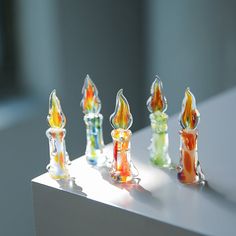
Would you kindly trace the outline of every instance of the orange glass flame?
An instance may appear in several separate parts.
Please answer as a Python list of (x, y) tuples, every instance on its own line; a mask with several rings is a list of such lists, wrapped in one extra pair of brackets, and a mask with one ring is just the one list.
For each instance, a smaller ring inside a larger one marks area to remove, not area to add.
[(54, 128), (62, 128), (65, 126), (66, 122), (66, 118), (63, 112), (62, 111), (59, 99), (58, 98), (56, 95), (56, 90), (53, 90), (50, 95), (49, 100), (49, 114), (47, 117), (48, 122), (51, 127)]
[(161, 80), (157, 77), (152, 84), (151, 89), (151, 95), (148, 100), (147, 103), (148, 110), (152, 113), (156, 112), (157, 111), (164, 112), (167, 108), (167, 101), (164, 95), (163, 94), (162, 90), (163, 88)]
[(99, 113), (99, 112), (101, 108), (101, 104), (100, 100), (98, 96), (98, 91), (95, 85), (89, 76), (90, 75), (87, 75), (84, 81), (84, 85), (82, 90), (83, 98), (81, 102), (81, 105), (83, 109), (84, 114), (93, 113)]
[(114, 113), (110, 116), (110, 122), (114, 129), (125, 129), (125, 130), (130, 128), (132, 124), (133, 120), (132, 115), (130, 112), (130, 110), (129, 105), (127, 100), (123, 94), (123, 90), (121, 89), (120, 89), (117, 94), (116, 99), (116, 105)]
[(191, 92), (189, 88), (187, 88), (185, 92), (185, 97), (184, 97), (182, 105), (182, 109), (180, 117), (180, 123), (183, 128), (195, 129), (197, 126), (200, 120), (200, 114), (196, 107), (196, 103), (194, 95)]

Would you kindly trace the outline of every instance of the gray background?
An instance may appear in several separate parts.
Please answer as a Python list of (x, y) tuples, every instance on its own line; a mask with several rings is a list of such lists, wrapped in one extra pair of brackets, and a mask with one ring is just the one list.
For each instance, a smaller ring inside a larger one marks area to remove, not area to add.
[(199, 102), (236, 84), (235, 74), (236, 66), (236, 33), (235, 29), (236, 17), (236, 1), (198, 0), (160, 1), (122, 0), (118, 1), (104, 0), (96, 1), (88, 0), (52, 1), (42, 0), (38, 1), (24, 0), (15, 1), (15, 24), (17, 29), (18, 59), (19, 65), (18, 72), (22, 88), (27, 96), (23, 98), (14, 98), (0, 103), (0, 136), (2, 189), (1, 193), (0, 230), (0, 235), (33, 235), (34, 231), (31, 189), (30, 180), (44, 171), (49, 159), (48, 148), (48, 141), (45, 135), (47, 127), (46, 116), (48, 112), (48, 95), (52, 89), (56, 87), (64, 112), (67, 117), (67, 148), (72, 160), (84, 153), (85, 145), (85, 132), (82, 112), (79, 104), (81, 99), (81, 89), (85, 75), (89, 73), (99, 89), (99, 94), (103, 104), (102, 111), (104, 118), (104, 135), (106, 144), (111, 141), (110, 136), (111, 127), (108, 121), (109, 115), (113, 112), (116, 92), (120, 88), (124, 88), (124, 93), (129, 101), (134, 118), (133, 131), (140, 129), (149, 123), (145, 105), (154, 76), (158, 73), (163, 81), (165, 93), (169, 103), (168, 114), (173, 114), (179, 111), (185, 87), (189, 85)]

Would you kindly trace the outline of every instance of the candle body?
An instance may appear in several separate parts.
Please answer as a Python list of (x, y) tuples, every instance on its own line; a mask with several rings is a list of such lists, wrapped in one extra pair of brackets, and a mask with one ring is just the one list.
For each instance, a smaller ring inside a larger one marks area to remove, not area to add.
[(152, 135), (151, 144), (149, 148), (150, 150), (150, 156), (152, 163), (160, 167), (169, 167), (171, 163), (171, 159), (170, 159), (168, 151), (169, 143), (169, 139), (167, 129), (168, 129), (167, 120), (168, 122), (168, 117), (164, 112), (160, 112), (158, 111), (150, 114), (150, 118), (152, 131)]
[(65, 140), (66, 130), (63, 128), (49, 128), (46, 132), (46, 136), (48, 137), (49, 141), (50, 158), (50, 162), (48, 166), (47, 167), (49, 173), (52, 178), (57, 179), (67, 179), (69, 176), (68, 167), (69, 157), (66, 151)]
[(118, 129), (116, 129), (112, 131), (111, 135), (113, 139), (113, 161), (111, 171), (111, 175), (114, 180), (122, 183), (131, 181), (137, 174), (135, 171), (136, 170), (131, 161), (130, 152), (130, 139), (132, 134), (130, 130)]
[(198, 134), (197, 130), (191, 130), (183, 129), (180, 133), (181, 140), (180, 145), (180, 156), (181, 154), (179, 169), (178, 178), (182, 183), (191, 184), (202, 182), (205, 180), (204, 174), (202, 172), (199, 161), (198, 162), (197, 141)]
[(103, 153), (104, 144), (103, 137), (102, 127), (103, 117), (101, 114), (96, 114), (90, 113), (92, 114), (87, 114), (84, 116), (84, 120), (86, 125), (86, 130), (87, 142), (85, 155), (87, 160), (91, 165), (95, 165), (103, 163), (105, 161), (105, 157)]

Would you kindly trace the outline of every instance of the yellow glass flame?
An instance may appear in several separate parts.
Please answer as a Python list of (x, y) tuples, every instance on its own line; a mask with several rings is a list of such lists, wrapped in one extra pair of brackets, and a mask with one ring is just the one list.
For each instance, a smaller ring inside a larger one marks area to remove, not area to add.
[(164, 95), (162, 90), (163, 88), (161, 80), (157, 77), (152, 84), (151, 89), (151, 95), (147, 101), (147, 106), (149, 111), (153, 113), (157, 111), (164, 112), (166, 111), (167, 107), (167, 101)]
[(56, 95), (56, 90), (53, 90), (50, 95), (49, 100), (49, 114), (47, 117), (48, 122), (51, 127), (54, 128), (62, 128), (65, 126), (66, 122), (66, 118), (63, 112), (62, 111), (59, 99), (58, 98)]
[(116, 99), (116, 105), (114, 113), (110, 116), (110, 122), (114, 129), (125, 129), (125, 130), (130, 128), (132, 124), (133, 120), (132, 115), (130, 112), (130, 110), (129, 105), (127, 100), (123, 94), (123, 90), (121, 89), (120, 89), (117, 94)]
[(189, 88), (187, 88), (185, 92), (185, 96), (183, 100), (182, 106), (182, 110), (180, 116), (180, 123), (183, 128), (195, 129), (197, 126), (200, 120), (200, 114), (196, 107), (196, 103), (194, 95), (191, 92)]
[(90, 75), (87, 75), (84, 81), (84, 85), (82, 90), (83, 96), (83, 98), (81, 102), (81, 105), (85, 114), (92, 113), (99, 113), (99, 112), (101, 108), (101, 104), (100, 100), (98, 96), (98, 91), (95, 85), (89, 76)]

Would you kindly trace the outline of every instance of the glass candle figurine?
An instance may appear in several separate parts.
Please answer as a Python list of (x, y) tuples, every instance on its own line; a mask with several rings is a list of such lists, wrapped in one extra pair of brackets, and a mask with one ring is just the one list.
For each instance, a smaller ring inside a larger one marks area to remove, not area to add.
[(69, 177), (68, 166), (69, 162), (69, 158), (68, 154), (66, 150), (65, 140), (66, 130), (65, 131), (66, 118), (64, 114), (61, 109), (60, 102), (56, 95), (56, 90), (53, 90), (50, 95), (49, 100), (49, 114), (47, 117), (48, 122), (50, 126), (50, 128), (46, 131), (46, 135), (49, 139), (50, 161), (49, 166), (48, 164), (47, 169), (51, 177), (55, 179), (66, 179)]
[(83, 96), (81, 103), (83, 109), (84, 117), (84, 121), (86, 125), (86, 130), (87, 142), (85, 155), (87, 160), (89, 164), (94, 165), (102, 165), (105, 161), (105, 157), (103, 151), (104, 145), (102, 128), (103, 116), (99, 113), (101, 109), (101, 104), (100, 100), (98, 96), (98, 91), (95, 85), (88, 74), (84, 81), (84, 85), (82, 90)]
[(151, 87), (151, 95), (147, 101), (147, 107), (150, 113), (150, 117), (152, 132), (152, 136), (150, 148), (150, 156), (152, 163), (160, 167), (170, 167), (171, 163), (171, 160), (168, 153), (169, 140), (167, 131), (168, 127), (167, 123), (168, 119), (168, 115), (165, 112), (167, 108), (167, 100), (163, 94), (162, 87), (162, 83), (158, 76), (154, 81)]
[(113, 141), (113, 160), (111, 169), (110, 173), (112, 178), (116, 181), (121, 183), (125, 183), (130, 181), (139, 174), (138, 173), (131, 160), (130, 153), (130, 140), (132, 133), (129, 129), (131, 127), (133, 120), (130, 110), (128, 102), (123, 94), (123, 90), (122, 89), (118, 91), (116, 98), (116, 105), (114, 113), (110, 116), (110, 120), (111, 124), (114, 129), (111, 134)]
[(179, 133), (180, 133), (180, 141), (181, 139), (180, 146), (180, 164), (178, 168), (178, 179), (183, 183), (187, 184), (204, 183), (205, 179), (204, 174), (203, 174), (198, 160), (197, 145), (197, 139), (198, 135), (197, 126), (200, 120), (200, 114), (196, 107), (196, 102), (193, 94), (191, 93), (188, 87), (185, 92), (185, 96), (183, 100), (181, 113), (179, 119), (182, 129)]

